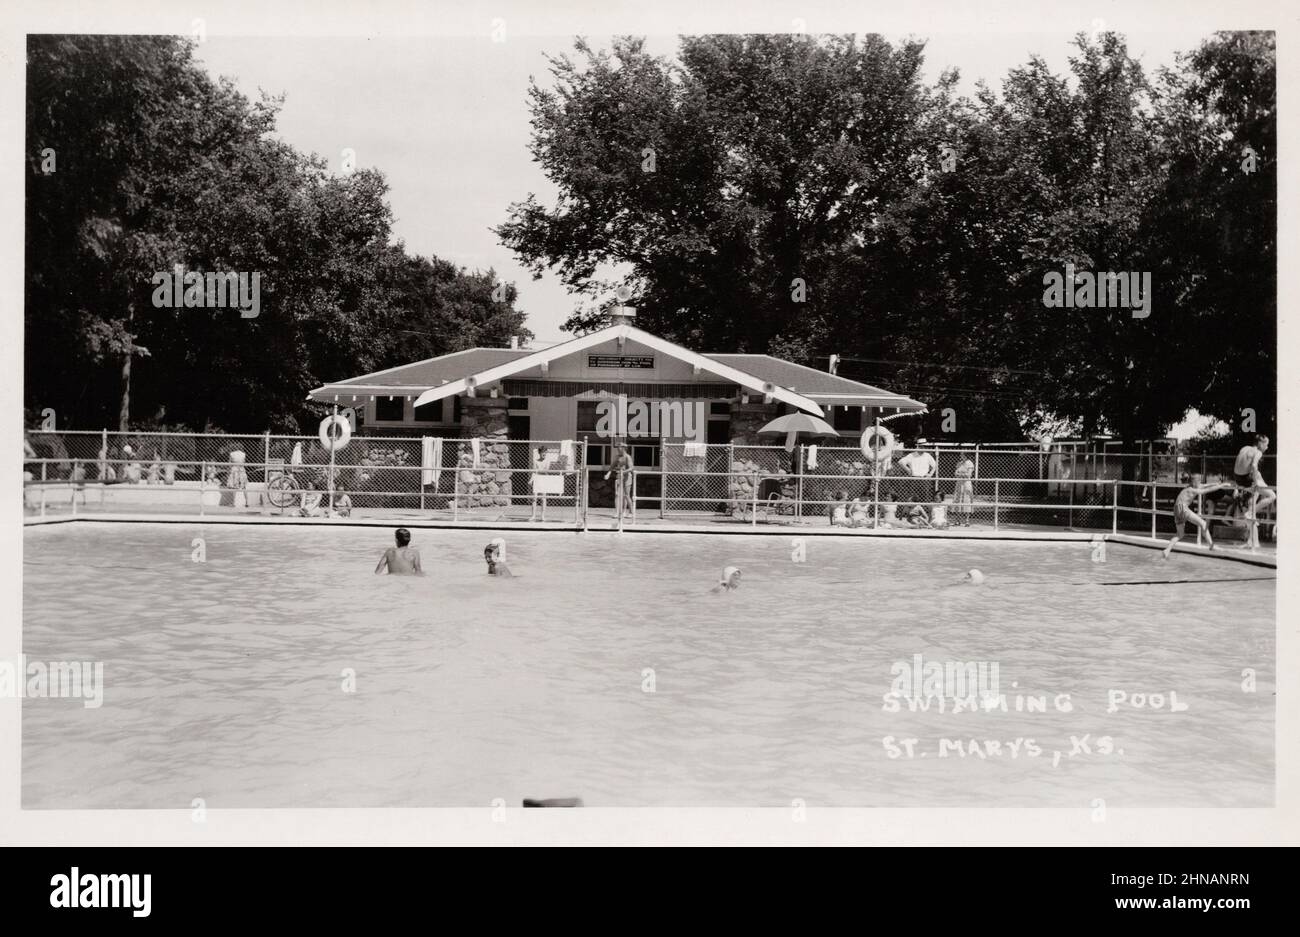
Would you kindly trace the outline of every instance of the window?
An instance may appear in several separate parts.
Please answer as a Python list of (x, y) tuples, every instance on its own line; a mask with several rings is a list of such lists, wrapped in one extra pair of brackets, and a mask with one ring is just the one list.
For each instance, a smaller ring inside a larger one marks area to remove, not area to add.
[(377, 396), (375, 400), (375, 421), (402, 422), (404, 417), (405, 398), (400, 396), (395, 397)]
[(418, 406), (414, 410), (414, 419), (417, 421), (424, 421), (441, 422), (443, 419), (445, 399)]
[(529, 401), (527, 397), (510, 397), (508, 400), (508, 410), (520, 410), (524, 411), (528, 410), (528, 405)]
[(849, 431), (860, 431), (863, 408), (859, 406), (851, 406), (845, 407), (837, 405), (832, 407), (832, 425), (836, 430)]
[(724, 401), (722, 402), (710, 402), (710, 416), (729, 416), (731, 409), (731, 403)]
[(578, 401), (576, 432), (595, 432), (597, 428), (598, 418), (596, 401)]
[(459, 425), (461, 423), (462, 407), (462, 398), (458, 396), (454, 398), (452, 422)]

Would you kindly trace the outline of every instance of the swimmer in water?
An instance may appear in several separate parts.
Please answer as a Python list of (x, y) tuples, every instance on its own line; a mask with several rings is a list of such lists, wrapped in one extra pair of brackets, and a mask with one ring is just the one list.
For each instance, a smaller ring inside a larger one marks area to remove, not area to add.
[(722, 572), (719, 584), (712, 588), (710, 592), (715, 594), (724, 592), (735, 591), (739, 586), (742, 574), (740, 569), (734, 566), (726, 566)]
[(499, 537), (494, 539), (484, 548), (483, 555), (488, 567), (488, 575), (512, 578), (513, 574), (505, 560), (505, 540)]
[(963, 577), (963, 583), (967, 583), (973, 585), (980, 585), (984, 583), (985, 579), (984, 574), (977, 569), (970, 569)]
[(386, 550), (375, 570), (375, 574), (379, 574), (387, 568), (389, 575), (423, 575), (419, 551), (409, 545), (411, 537), (409, 530), (400, 527), (395, 533), (396, 546)]

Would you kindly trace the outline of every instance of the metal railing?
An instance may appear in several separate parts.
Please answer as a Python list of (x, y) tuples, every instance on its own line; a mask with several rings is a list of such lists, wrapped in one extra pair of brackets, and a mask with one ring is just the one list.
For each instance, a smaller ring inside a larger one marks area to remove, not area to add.
[[(603, 478), (609, 464), (601, 442), (409, 437), (355, 437), (331, 458), (317, 437), (297, 436), (33, 431), (26, 434), (39, 456), (26, 461), (25, 505), (35, 513), (93, 510), (208, 512), (321, 513), (348, 509), (462, 519), (511, 519), (572, 509), (573, 524), (586, 526), (589, 512), (611, 509), (635, 519), (681, 517), (801, 524), (828, 523), (841, 490), (846, 508), (856, 499), (873, 527), (899, 523), (897, 504), (920, 505), (931, 518), (992, 526), (1034, 524), (1069, 529), (1146, 530), (1152, 537), (1172, 530), (1172, 497), (1185, 483), (1160, 476), (1208, 466), (1200, 481), (1231, 477), (1233, 457), (1204, 457), (1196, 464), (1162, 463), (1163, 455), (1084, 452), (1071, 443), (1051, 450), (926, 444), (939, 469), (936, 477), (917, 479), (875, 474), (876, 466), (854, 447), (635, 442), (631, 505), (621, 505), (622, 480)], [(963, 451), (976, 463), (969, 503), (958, 503), (955, 470)], [(1122, 479), (1118, 458), (1139, 457), (1151, 474), (1143, 480)], [(1266, 536), (1275, 530), (1275, 501), (1257, 521)]]

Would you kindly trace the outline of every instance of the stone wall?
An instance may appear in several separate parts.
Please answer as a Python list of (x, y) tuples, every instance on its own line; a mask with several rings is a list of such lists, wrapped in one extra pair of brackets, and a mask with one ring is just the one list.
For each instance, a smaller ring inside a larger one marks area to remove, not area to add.
[(503, 397), (466, 397), (462, 399), (461, 424), (464, 438), (481, 438), (479, 467), (474, 467), (471, 447), (467, 442), (462, 444), (458, 462), (460, 506), (466, 508), (485, 506), (505, 506), (511, 503), (510, 496), (512, 489), (508, 435), (508, 399)]
[(779, 437), (758, 435), (757, 430), (767, 423), (779, 416), (784, 408), (781, 403), (764, 404), (761, 397), (755, 398), (751, 397), (749, 403), (732, 403), (730, 428), (731, 442), (736, 445), (756, 445), (782, 443), (783, 439)]

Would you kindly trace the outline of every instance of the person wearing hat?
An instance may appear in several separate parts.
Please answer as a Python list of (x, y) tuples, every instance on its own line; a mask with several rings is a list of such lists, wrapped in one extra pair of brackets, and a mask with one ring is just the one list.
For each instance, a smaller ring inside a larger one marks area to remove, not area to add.
[(506, 562), (506, 545), (503, 538), (497, 537), (490, 541), (484, 549), (483, 554), (488, 567), (488, 575), (512, 578), (513, 574)]
[(739, 586), (742, 574), (740, 569), (735, 566), (728, 566), (723, 569), (719, 583), (710, 591), (715, 594), (724, 592), (735, 591)]

